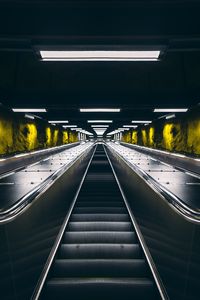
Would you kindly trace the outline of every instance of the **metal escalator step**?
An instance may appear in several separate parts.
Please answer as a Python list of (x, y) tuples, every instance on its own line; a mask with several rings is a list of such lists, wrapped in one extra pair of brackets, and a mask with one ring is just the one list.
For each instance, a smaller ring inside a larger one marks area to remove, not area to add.
[(75, 207), (91, 207), (91, 205), (94, 207), (103, 207), (101, 206), (105, 207), (107, 206), (110, 207), (124, 207), (124, 203), (121, 201), (79, 201), (77, 202)]
[(68, 299), (95, 300), (115, 300), (122, 299), (131, 300), (135, 299), (146, 300), (154, 300), (158, 299), (157, 295), (153, 281), (147, 278), (86, 278), (53, 278), (47, 282), (45, 297), (42, 299), (66, 299), (66, 296)]
[(141, 258), (141, 249), (139, 245), (140, 244), (61, 244), (59, 251), (59, 258), (69, 258), (67, 259), (76, 258), (128, 258)]
[(66, 232), (64, 236), (63, 242), (66, 243), (127, 243), (125, 244), (132, 243), (136, 243), (137, 239), (136, 235), (133, 231), (129, 232), (124, 232), (116, 231), (112, 232), (106, 231), (93, 231), (95, 232), (89, 231), (85, 231), (87, 232)]
[(86, 221), (113, 221), (111, 222), (120, 221), (129, 221), (130, 219), (129, 215), (127, 214), (116, 214), (102, 213), (84, 214), (80, 213), (82, 214), (72, 214), (70, 221), (79, 221), (77, 222)]
[(57, 278), (66, 277), (107, 277), (105, 278), (112, 277), (138, 277), (142, 278), (143, 277), (147, 277), (149, 271), (147, 267), (147, 264), (144, 259), (57, 259), (54, 264), (52, 270), (52, 276)]
[(124, 207), (94, 207), (90, 206), (92, 207), (80, 207), (74, 208), (73, 213), (83, 213), (81, 214), (87, 213), (85, 214), (90, 213), (127, 213), (127, 209)]
[(133, 230), (133, 228), (131, 222), (108, 222), (98, 221), (96, 222), (69, 222), (68, 227), (67, 225), (67, 230), (72, 231), (129, 231)]
[(92, 203), (104, 201), (109, 202), (118, 202), (123, 203), (122, 198), (117, 195), (107, 195), (101, 196), (96, 194), (95, 196), (90, 196), (90, 197), (86, 194), (87, 195), (82, 195), (80, 194), (77, 200), (77, 203), (81, 203), (83, 201), (92, 202)]

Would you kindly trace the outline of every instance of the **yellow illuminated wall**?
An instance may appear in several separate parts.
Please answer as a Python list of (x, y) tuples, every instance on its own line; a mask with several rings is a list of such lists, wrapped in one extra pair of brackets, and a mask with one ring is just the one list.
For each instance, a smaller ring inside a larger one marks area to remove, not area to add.
[(168, 120), (165, 119), (154, 122), (148, 126), (140, 126), (135, 130), (131, 130), (128, 132), (124, 132), (122, 136), (122, 141), (129, 143), (136, 144), (148, 147), (161, 149), (174, 152), (178, 152), (187, 154), (200, 155), (200, 108), (196, 108), (198, 109), (194, 109), (180, 118), (181, 119), (176, 118)]
[(58, 144), (58, 138), (59, 130), (57, 129), (55, 129), (53, 133), (52, 146), (57, 146)]
[(37, 129), (35, 124), (27, 123), (21, 123), (23, 124), (18, 124), (18, 127), (15, 134), (15, 151), (23, 151), (27, 150), (30, 151), (36, 149), (37, 149), (38, 144), (37, 135)]
[(192, 121), (188, 122), (187, 133), (187, 142), (188, 152), (190, 153), (194, 153), (200, 155), (200, 119), (199, 119)]
[(124, 142), (131, 143), (131, 132), (127, 131), (129, 132), (125, 132), (122, 136), (122, 139)]
[(45, 146), (47, 147), (51, 147), (51, 143), (52, 137), (51, 128), (49, 127), (48, 126), (45, 130), (46, 137), (46, 141)]
[(142, 142), (144, 146), (148, 146), (148, 143), (147, 134), (146, 130), (142, 129), (144, 130), (141, 130), (142, 138)]
[(4, 156), (8, 154), (17, 153), (26, 151), (30, 151), (38, 149), (47, 148), (61, 145), (78, 141), (78, 133), (74, 132), (67, 131), (60, 128), (48, 125), (43, 121), (35, 119), (36, 120), (29, 120), (10, 112), (11, 111), (5, 110), (0, 111), (0, 155)]
[(13, 130), (12, 121), (10, 120), (5, 120), (1, 118), (0, 119), (0, 154), (11, 153), (13, 150)]
[(149, 146), (151, 147), (155, 147), (155, 128), (154, 127), (150, 127), (149, 130), (148, 134)]
[(69, 135), (69, 143), (77, 142), (78, 140), (78, 133), (74, 131), (72, 132), (70, 132)]
[(68, 131), (63, 131), (63, 144), (67, 144), (69, 142), (69, 138)]
[(134, 130), (132, 133), (132, 141), (130, 141), (134, 144), (137, 144), (138, 142), (138, 135), (137, 131)]

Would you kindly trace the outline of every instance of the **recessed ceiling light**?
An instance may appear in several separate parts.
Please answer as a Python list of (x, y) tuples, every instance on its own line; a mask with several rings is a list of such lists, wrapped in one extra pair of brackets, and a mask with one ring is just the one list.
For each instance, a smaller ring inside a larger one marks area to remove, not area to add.
[(40, 55), (43, 61), (157, 61), (159, 58), (160, 54), (160, 50), (135, 51), (127, 50), (88, 50), (90, 51), (84, 50), (80, 51), (74, 50), (56, 50), (58, 51), (50, 50), (40, 50)]
[(111, 123), (114, 121), (110, 120), (89, 120), (86, 122), (91, 123)]
[(134, 120), (136, 121), (132, 121), (132, 123), (136, 123), (137, 124), (138, 123), (139, 124), (152, 123), (152, 121), (140, 120)]
[(120, 108), (82, 108), (81, 107), (80, 112), (120, 112)]
[(12, 108), (12, 111), (15, 112), (25, 112), (23, 113), (28, 112), (47, 112), (47, 110), (42, 108)]
[(164, 109), (160, 108), (156, 108), (155, 110), (154, 108), (154, 112), (187, 112), (188, 110), (188, 108), (168, 108)]
[(47, 122), (51, 124), (52, 123), (56, 124), (60, 124), (69, 123), (69, 121), (65, 120), (60, 120), (54, 121), (56, 120), (52, 120)]

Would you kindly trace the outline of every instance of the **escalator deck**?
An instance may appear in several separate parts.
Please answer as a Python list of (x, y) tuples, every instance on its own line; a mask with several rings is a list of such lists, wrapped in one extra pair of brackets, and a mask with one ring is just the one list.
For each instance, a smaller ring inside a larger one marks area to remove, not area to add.
[(160, 299), (160, 297), (151, 272), (138, 239), (123, 199), (102, 145), (98, 145), (74, 207), (72, 213), (48, 276), (39, 299), (74, 299), (89, 300), (132, 299)]

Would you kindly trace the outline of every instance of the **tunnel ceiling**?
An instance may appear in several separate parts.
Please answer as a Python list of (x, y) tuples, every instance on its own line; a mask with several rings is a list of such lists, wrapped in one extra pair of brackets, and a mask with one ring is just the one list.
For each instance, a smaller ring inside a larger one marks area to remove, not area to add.
[[(46, 119), (68, 119), (72, 123), (88, 129), (86, 119), (110, 119), (114, 120), (112, 128), (128, 123), (135, 119), (153, 119), (159, 116), (153, 113), (153, 107), (190, 107), (200, 102), (200, 2), (191, 0), (131, 1), (75, 1), (43, 0), (9, 1), (0, 1), (0, 102), (4, 105), (10, 107), (43, 107), (49, 110), (46, 114), (39, 114)], [(101, 47), (106, 45), (131, 46), (164, 46), (166, 50), (163, 59), (158, 62), (45, 62), (39, 61), (35, 51), (35, 47), (53, 46), (60, 45), (64, 46), (77, 45)], [(122, 111), (118, 114), (83, 114), (79, 112), (79, 107), (119, 107)]]

